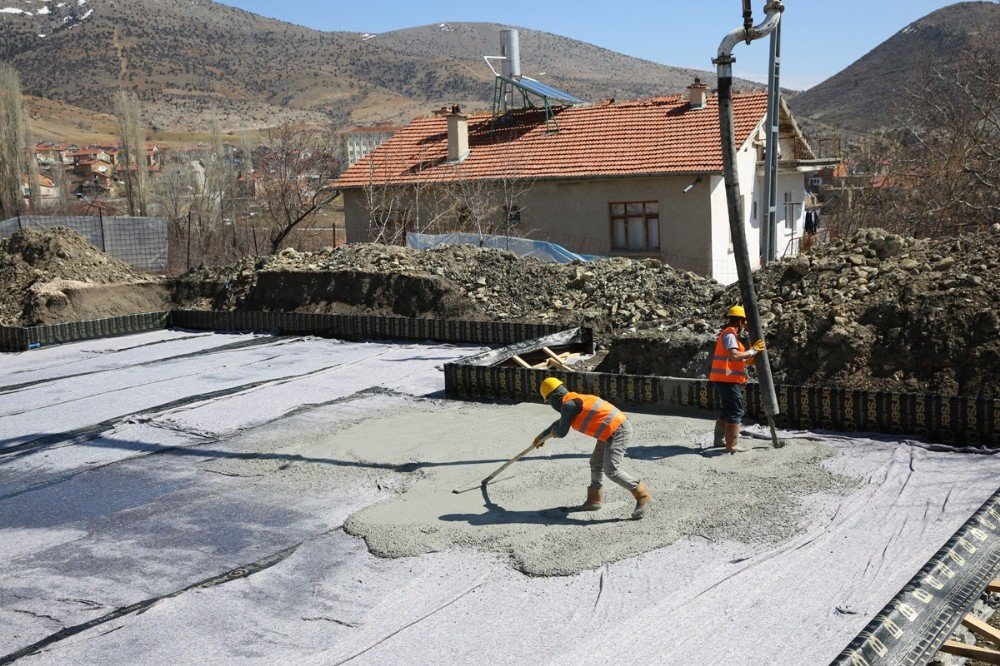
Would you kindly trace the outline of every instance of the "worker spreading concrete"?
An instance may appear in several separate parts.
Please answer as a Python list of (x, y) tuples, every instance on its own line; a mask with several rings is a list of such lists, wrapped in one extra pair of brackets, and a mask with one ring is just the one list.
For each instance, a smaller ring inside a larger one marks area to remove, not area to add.
[(747, 324), (746, 314), (743, 307), (737, 305), (730, 308), (726, 325), (718, 336), (713, 354), (709, 379), (715, 386), (722, 404), (722, 410), (715, 427), (713, 447), (725, 447), (730, 454), (747, 451), (738, 444), (740, 428), (745, 411), (745, 407), (742, 389), (747, 382), (747, 367), (753, 364), (755, 356), (765, 349), (765, 343), (761, 340), (755, 342), (750, 349), (746, 348), (740, 338), (740, 334), (745, 331)]
[(631, 493), (637, 502), (631, 518), (641, 520), (652, 497), (644, 483), (632, 477), (621, 469), (621, 464), (633, 434), (633, 429), (625, 414), (609, 402), (593, 395), (573, 393), (567, 390), (561, 381), (555, 378), (546, 378), (540, 388), (541, 397), (560, 413), (560, 418), (534, 439), (533, 446), (542, 447), (547, 439), (565, 437), (571, 427), (588, 436), (594, 437), (598, 440), (590, 460), (591, 482), (588, 488), (586, 502), (574, 510), (595, 511), (601, 508), (603, 479), (604, 475)]

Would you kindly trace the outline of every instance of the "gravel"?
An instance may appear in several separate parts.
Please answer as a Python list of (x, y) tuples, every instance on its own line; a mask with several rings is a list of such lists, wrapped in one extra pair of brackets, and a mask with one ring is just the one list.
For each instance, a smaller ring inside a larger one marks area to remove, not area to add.
[[(909, 392), (932, 392), (948, 395), (1000, 396), (1000, 267), (1000, 228), (959, 238), (932, 241), (901, 237), (876, 229), (866, 229), (796, 257), (771, 264), (756, 275), (758, 299), (776, 379), (781, 382)], [(709, 345), (722, 324), (726, 308), (740, 300), (735, 284), (712, 301), (696, 304), (682, 321), (657, 323), (629, 337), (645, 340), (650, 353), (676, 350), (677, 340), (699, 335)], [(634, 357), (634, 364), (625, 363), (628, 372), (638, 372), (648, 360)]]
[(274, 256), (258, 260), (247, 259), (222, 269), (194, 271), (182, 277), (179, 284), (206, 283), (217, 285), (210, 298), (201, 302), (202, 307), (240, 308), (247, 302), (261, 272), (290, 272), (357, 271), (387, 274), (398, 274), (438, 278), (456, 286), (486, 318), (502, 321), (537, 321), (592, 325), (600, 334), (611, 334), (645, 322), (682, 317), (692, 303), (707, 302), (724, 291), (716, 281), (689, 272), (676, 270), (654, 259), (637, 261), (621, 258), (610, 258), (584, 264), (552, 264), (531, 258), (520, 259), (513, 252), (468, 246), (457, 246), (424, 251), (370, 244), (359, 244), (313, 253), (299, 253), (289, 248)]

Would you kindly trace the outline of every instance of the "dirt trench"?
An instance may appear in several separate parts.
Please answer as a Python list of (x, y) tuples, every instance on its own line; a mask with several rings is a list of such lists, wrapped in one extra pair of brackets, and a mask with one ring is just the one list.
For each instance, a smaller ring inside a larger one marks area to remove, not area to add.
[(232, 284), (178, 281), (173, 286), (175, 301), (182, 306), (193, 304), (219, 309), (386, 315), (391, 316), (484, 320), (485, 314), (463, 291), (449, 282), (437, 277), (355, 270), (318, 272), (306, 271), (263, 271), (256, 273), (251, 281), (234, 289)]

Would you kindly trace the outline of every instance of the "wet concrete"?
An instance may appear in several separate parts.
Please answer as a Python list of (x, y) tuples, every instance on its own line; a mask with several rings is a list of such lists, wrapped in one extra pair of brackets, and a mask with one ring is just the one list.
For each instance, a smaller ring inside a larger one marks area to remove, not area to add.
[(572, 432), (566, 439), (554, 440), (507, 470), (491, 486), (479, 487), (479, 481), (528, 444), (554, 417), (550, 407), (524, 404), (515, 406), (468, 406), (447, 412), (421, 411), (366, 422), (295, 449), (304, 455), (381, 466), (418, 465), (395, 496), (350, 516), (344, 529), (363, 538), (373, 553), (383, 557), (406, 557), (453, 548), (469, 548), (500, 553), (517, 569), (530, 575), (569, 575), (666, 546), (685, 536), (769, 545), (789, 538), (801, 530), (805, 517), (799, 498), (811, 493), (850, 490), (858, 481), (833, 474), (820, 464), (835, 452), (819, 444), (795, 440), (779, 452), (760, 442), (748, 452), (733, 457), (718, 450), (702, 453), (695, 442), (704, 430), (704, 419), (657, 415), (631, 415), (636, 433), (625, 464), (630, 473), (644, 480), (655, 496), (644, 520), (630, 520), (635, 499), (620, 487), (606, 482), (604, 507), (597, 512), (567, 512), (563, 508), (582, 504), (590, 476), (588, 460), (594, 441)]

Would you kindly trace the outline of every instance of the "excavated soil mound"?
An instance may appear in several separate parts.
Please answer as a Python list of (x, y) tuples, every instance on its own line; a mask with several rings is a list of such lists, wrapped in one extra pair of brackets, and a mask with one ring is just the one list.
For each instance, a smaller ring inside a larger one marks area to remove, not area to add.
[[(933, 241), (899, 237), (877, 229), (864, 230), (795, 258), (773, 263), (756, 275), (758, 296), (777, 381), (790, 383), (961, 395), (1000, 396), (1000, 227), (956, 239)], [(673, 365), (703, 368), (727, 305), (740, 301), (735, 285), (708, 305), (692, 304), (692, 312), (683, 321), (650, 327), (615, 343), (607, 363), (630, 373), (658, 370), (657, 356), (674, 355)], [(690, 355), (699, 338), (705, 342), (696, 359)]]
[[(261, 260), (245, 260), (221, 269), (192, 271), (179, 279), (175, 291), (178, 301), (188, 306), (222, 309), (248, 309), (269, 304), (268, 295), (259, 293), (260, 281), (275, 273), (323, 273), (382, 276), (388, 283), (374, 288), (375, 298), (358, 300), (352, 279), (335, 278), (336, 289), (327, 289), (327, 280), (314, 280), (312, 293), (297, 292), (308, 309), (315, 303), (344, 303), (413, 316), (411, 310), (440, 316), (440, 312), (474, 312), (493, 320), (558, 322), (593, 326), (600, 335), (661, 319), (679, 319), (695, 303), (707, 303), (724, 291), (716, 281), (665, 266), (653, 259), (641, 261), (613, 258), (577, 265), (552, 264), (533, 259), (520, 259), (513, 252), (468, 246), (448, 247), (424, 251), (370, 244), (359, 244), (315, 253), (298, 253), (291, 249)], [(441, 304), (431, 308), (428, 299), (442, 298)], [(399, 302), (416, 304), (400, 308)]]
[(0, 325), (31, 325), (96, 318), (160, 310), (168, 307), (167, 291), (160, 285), (135, 272), (125, 263), (106, 255), (74, 231), (64, 228), (54, 228), (46, 231), (23, 230), (16, 232), (8, 239), (0, 241)]

